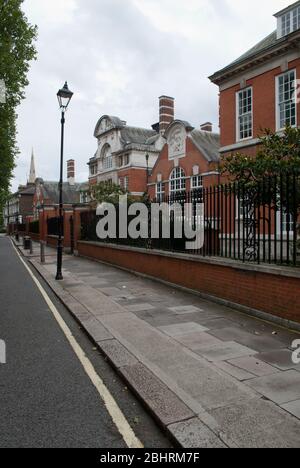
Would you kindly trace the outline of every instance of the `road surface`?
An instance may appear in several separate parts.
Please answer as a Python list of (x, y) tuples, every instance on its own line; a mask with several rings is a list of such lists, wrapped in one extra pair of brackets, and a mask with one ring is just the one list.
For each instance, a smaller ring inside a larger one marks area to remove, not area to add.
[[(100, 395), (41, 293), (8, 238), (0, 237), (0, 339), (6, 343), (7, 364), (0, 364), (0, 447), (51, 447), (124, 448), (128, 447), (128, 441), (120, 431), (118, 424), (113, 421), (110, 410), (105, 405)], [(38, 278), (43, 288), (76, 340), (76, 345), (84, 351), (97, 374), (102, 380), (117, 404), (118, 409), (128, 424), (128, 432), (146, 447), (155, 448), (170, 448), (170, 443), (101, 355), (65, 309), (42, 281)]]

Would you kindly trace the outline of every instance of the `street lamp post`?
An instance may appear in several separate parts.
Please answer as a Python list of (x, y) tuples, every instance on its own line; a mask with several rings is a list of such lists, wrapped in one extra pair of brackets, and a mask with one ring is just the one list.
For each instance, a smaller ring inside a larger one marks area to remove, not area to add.
[(148, 191), (149, 175), (149, 154), (146, 154), (146, 162), (147, 170), (146, 168), (147, 172), (146, 176), (147, 186), (147, 193)]
[(59, 213), (58, 234), (57, 255), (57, 269), (56, 280), (58, 281), (63, 280), (62, 269), (63, 247), (63, 243), (62, 239), (63, 235), (63, 174), (64, 152), (64, 133), (65, 117), (65, 113), (72, 98), (73, 94), (69, 89), (67, 82), (66, 82), (63, 88), (58, 91), (57, 96), (59, 104), (61, 111), (61, 143), (60, 166), (59, 196)]

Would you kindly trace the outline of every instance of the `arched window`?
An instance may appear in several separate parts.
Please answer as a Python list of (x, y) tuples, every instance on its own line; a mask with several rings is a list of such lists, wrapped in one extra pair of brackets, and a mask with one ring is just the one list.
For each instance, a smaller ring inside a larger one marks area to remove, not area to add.
[(104, 170), (111, 169), (113, 166), (113, 160), (112, 153), (110, 145), (106, 144), (103, 148), (101, 154), (102, 160), (103, 158), (103, 166)]
[(173, 170), (170, 176), (170, 193), (182, 192), (186, 190), (186, 179), (184, 170), (182, 168), (178, 167)]

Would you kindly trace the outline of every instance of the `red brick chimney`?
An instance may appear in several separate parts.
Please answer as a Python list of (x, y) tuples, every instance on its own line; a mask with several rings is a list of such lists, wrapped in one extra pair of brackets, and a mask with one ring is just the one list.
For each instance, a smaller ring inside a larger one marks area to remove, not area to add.
[(67, 161), (67, 180), (70, 186), (75, 184), (75, 161), (72, 159)]
[(213, 124), (211, 122), (207, 122), (203, 124), (200, 127), (201, 131), (203, 131), (212, 132), (213, 128)]
[(159, 129), (161, 134), (164, 134), (167, 128), (170, 124), (170, 123), (174, 121), (175, 115), (175, 99), (171, 97), (165, 96), (161, 96), (159, 99)]

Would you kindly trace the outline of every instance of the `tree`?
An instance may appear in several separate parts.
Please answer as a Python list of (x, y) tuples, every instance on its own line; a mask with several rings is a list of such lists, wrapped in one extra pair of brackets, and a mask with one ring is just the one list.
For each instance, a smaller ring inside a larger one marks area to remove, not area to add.
[[(300, 129), (287, 126), (282, 134), (266, 130), (265, 135), (260, 138), (260, 145), (256, 156), (251, 156), (239, 153), (233, 154), (226, 158), (223, 164), (223, 172), (227, 174), (237, 181), (242, 189), (244, 194), (255, 193), (256, 201), (259, 205), (270, 204), (277, 209), (282, 209), (292, 214), (294, 218), (299, 219), (300, 213)], [(299, 223), (298, 225), (298, 236), (300, 234)], [(300, 240), (298, 242), (300, 248)]]
[(286, 127), (282, 135), (266, 130), (264, 136), (260, 137), (260, 147), (255, 157), (246, 155), (239, 153), (230, 155), (223, 163), (223, 171), (228, 173), (234, 177), (237, 181), (249, 181), (262, 180), (263, 177), (275, 175), (282, 173), (300, 172), (300, 129), (290, 127)]
[(104, 181), (90, 187), (89, 193), (91, 200), (100, 204), (106, 202), (111, 203), (117, 205), (121, 196), (127, 195), (127, 200), (129, 204), (139, 201), (146, 201), (147, 199), (145, 196), (141, 197), (134, 197), (129, 194), (126, 190), (119, 185), (108, 181)]
[(16, 110), (18, 106), (25, 97), (24, 90), (28, 84), (27, 75), (29, 70), (30, 62), (36, 58), (36, 50), (34, 44), (37, 34), (37, 27), (30, 25), (21, 8), (23, 0), (0, 0), (0, 79), (5, 83), (6, 93), (5, 92), (6, 101), (0, 105), (0, 227), (2, 224), (2, 217), (3, 207), (8, 195), (15, 162), (18, 151), (16, 139), (16, 122), (17, 114)]

